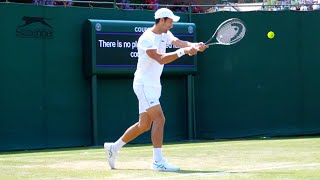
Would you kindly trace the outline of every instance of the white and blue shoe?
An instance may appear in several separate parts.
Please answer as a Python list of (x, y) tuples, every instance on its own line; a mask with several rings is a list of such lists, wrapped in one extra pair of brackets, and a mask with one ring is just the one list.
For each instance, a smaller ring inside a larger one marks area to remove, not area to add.
[(151, 166), (151, 169), (157, 171), (179, 171), (180, 169), (180, 168), (169, 164), (166, 159), (163, 158), (160, 162), (155, 162), (154, 160)]
[(114, 150), (113, 145), (113, 143), (104, 143), (104, 148), (106, 152), (106, 156), (110, 167), (111, 169), (115, 169), (115, 162), (118, 155), (118, 152)]

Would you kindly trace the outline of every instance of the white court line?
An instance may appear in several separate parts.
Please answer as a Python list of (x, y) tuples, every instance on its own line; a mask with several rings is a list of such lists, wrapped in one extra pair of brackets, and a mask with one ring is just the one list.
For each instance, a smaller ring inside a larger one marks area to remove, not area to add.
[(208, 172), (206, 174), (205, 172), (201, 173), (189, 173), (181, 174), (173, 176), (162, 177), (146, 178), (138, 178), (139, 180), (144, 179), (154, 179), (152, 180), (159, 179), (176, 178), (192, 176), (201, 176), (220, 175), (226, 175), (234, 173), (241, 173), (257, 171), (266, 170), (284, 169), (288, 168), (301, 167), (311, 167), (320, 166), (320, 163), (311, 163), (307, 164), (288, 164), (277, 166), (268, 167), (256, 168), (248, 168), (243, 170), (227, 171)]
[(282, 169), (290, 168), (299, 167), (311, 167), (320, 166), (320, 163), (309, 163), (307, 164), (289, 164), (283, 165), (272, 167), (270, 167), (256, 168), (250, 169), (250, 168), (242, 170), (236, 171), (237, 172), (249, 172), (256, 171), (267, 170)]

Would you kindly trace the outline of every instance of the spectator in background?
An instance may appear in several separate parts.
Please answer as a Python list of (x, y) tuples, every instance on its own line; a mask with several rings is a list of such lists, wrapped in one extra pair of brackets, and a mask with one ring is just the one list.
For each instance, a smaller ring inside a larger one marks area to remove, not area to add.
[(300, 10), (299, 4), (298, 0), (291, 0), (291, 6), (290, 10)]
[(299, 10), (302, 11), (307, 11), (307, 7), (304, 5), (302, 5)]
[(0, 2), (7, 2), (10, 1), (8, 2), (21, 3), (31, 3), (34, 1), (32, 0), (1, 0)]
[(57, 0), (59, 1), (51, 0), (33, 0), (33, 4), (40, 5), (55, 6), (63, 5), (66, 6), (72, 6), (73, 2), (72, 4), (72, 0), (59, 0), (61, 1)]
[(312, 6), (313, 2), (313, 0), (309, 1), (311, 0), (307, 0), (306, 4), (307, 3), (306, 7), (307, 5), (307, 11), (312, 11), (313, 10)]
[(55, 0), (54, 5), (60, 6), (58, 5), (63, 6), (72, 6), (73, 5), (72, 0), (66, 0), (60, 1), (62, 0), (58, 1), (60, 0), (56, 1)]
[(314, 10), (320, 10), (320, 5), (318, 4), (318, 0), (314, 0), (313, 7), (312, 5), (313, 9)]
[(288, 0), (284, 0), (282, 3), (282, 9), (285, 10), (289, 10), (290, 6), (289, 8), (289, 4)]
[(33, 4), (39, 5), (43, 5), (52, 6), (54, 5), (54, 1), (52, 0), (33, 0)]

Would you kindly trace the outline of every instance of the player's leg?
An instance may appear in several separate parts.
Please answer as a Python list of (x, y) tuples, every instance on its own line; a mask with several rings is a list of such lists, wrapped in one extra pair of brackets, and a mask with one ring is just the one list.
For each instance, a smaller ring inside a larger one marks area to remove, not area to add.
[(130, 142), (131, 141), (144, 132), (149, 130), (151, 126), (152, 122), (152, 121), (148, 113), (144, 112), (139, 115), (139, 122), (136, 123), (127, 129), (121, 138), (122, 141), (126, 143)]
[(160, 104), (150, 108), (147, 110), (148, 114), (152, 114), (150, 116), (152, 117), (153, 121), (151, 136), (154, 148), (162, 148), (163, 142), (163, 134), (165, 121), (165, 117)]
[(152, 122), (152, 120), (146, 110), (150, 108), (150, 104), (147, 99), (143, 86), (137, 86), (133, 88), (135, 93), (136, 94), (139, 101), (139, 121), (128, 128), (122, 136), (114, 143), (105, 143), (104, 146), (105, 150), (106, 150), (108, 162), (111, 168), (114, 169), (115, 167), (115, 163), (118, 153), (118, 152), (122, 146), (134, 139), (141, 134), (146, 131), (150, 129)]
[(148, 114), (145, 112), (146, 113), (141, 113), (139, 117), (139, 122), (136, 123), (130, 127), (126, 130), (122, 137), (121, 137), (114, 143), (105, 143), (104, 146), (105, 150), (106, 150), (108, 162), (112, 170), (113, 169), (115, 168), (115, 162), (118, 155), (118, 153), (121, 147), (125, 145), (127, 143), (134, 139), (138, 136), (144, 132), (149, 130), (152, 122)]
[(165, 121), (165, 117), (160, 104), (159, 104), (148, 109), (147, 108), (147, 112), (153, 121), (152, 128), (151, 136), (153, 145), (153, 161), (151, 167), (152, 170), (161, 171), (177, 171), (181, 169), (168, 163), (166, 159), (164, 158), (162, 154), (163, 136), (164, 127)]

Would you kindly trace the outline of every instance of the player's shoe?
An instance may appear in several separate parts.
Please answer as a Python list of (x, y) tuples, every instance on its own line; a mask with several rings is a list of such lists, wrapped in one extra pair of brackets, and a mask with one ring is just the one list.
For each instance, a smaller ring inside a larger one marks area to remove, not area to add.
[(157, 171), (179, 171), (180, 169), (181, 168), (172, 165), (168, 163), (166, 159), (163, 158), (160, 162), (155, 162), (154, 160), (151, 166), (151, 169)]
[(108, 162), (111, 168), (111, 169), (115, 169), (115, 162), (118, 155), (118, 152), (114, 150), (113, 145), (113, 143), (104, 143), (104, 149), (105, 149)]

